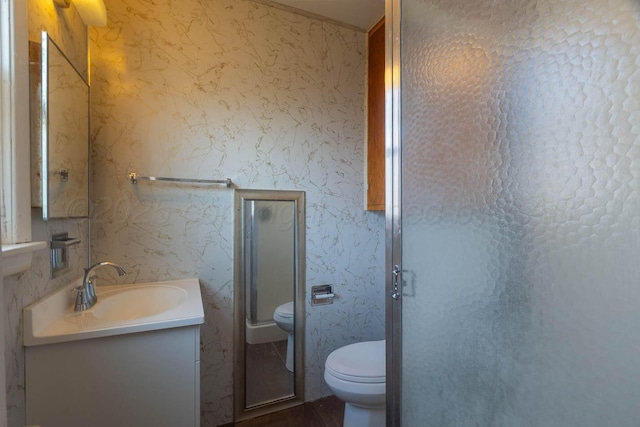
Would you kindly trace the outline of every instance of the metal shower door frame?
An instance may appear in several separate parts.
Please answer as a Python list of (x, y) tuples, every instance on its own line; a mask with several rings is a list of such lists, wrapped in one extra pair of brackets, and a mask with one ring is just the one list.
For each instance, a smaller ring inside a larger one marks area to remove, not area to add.
[(401, 116), (401, 42), (400, 38), (401, 0), (385, 0), (385, 7), (385, 159), (385, 196), (386, 218), (385, 234), (386, 248), (386, 276), (385, 283), (386, 305), (386, 387), (387, 427), (401, 427), (402, 329), (402, 272), (401, 207), (401, 134), (400, 120)]

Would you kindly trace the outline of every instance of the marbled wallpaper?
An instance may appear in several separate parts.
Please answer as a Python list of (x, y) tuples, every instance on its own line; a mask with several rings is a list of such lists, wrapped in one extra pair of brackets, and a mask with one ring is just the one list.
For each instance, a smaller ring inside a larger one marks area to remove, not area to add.
[(29, 30), (29, 41), (41, 42), (41, 32), (46, 30), (53, 41), (62, 49), (69, 60), (78, 71), (86, 78), (88, 77), (88, 51), (87, 28), (73, 6), (66, 9), (56, 7), (53, 0), (28, 0)]
[[(54, 279), (50, 279), (49, 251), (45, 250), (34, 253), (33, 263), (30, 270), (4, 279), (3, 293), (5, 305), (5, 350), (8, 427), (23, 427), (25, 422), (24, 371), (24, 350), (22, 346), (22, 308), (65, 285), (71, 280), (81, 275), (88, 262), (89, 221), (85, 219), (77, 220), (60, 220), (43, 222), (41, 209), (32, 209), (32, 239), (47, 241), (52, 234), (66, 231), (71, 236), (80, 238), (82, 243), (70, 248), (70, 270)], [(29, 40), (40, 41), (41, 30), (47, 30), (55, 42), (62, 47), (77, 69), (87, 74), (87, 30), (73, 7), (65, 10), (54, 8), (52, 0), (29, 0)]]
[(202, 326), (201, 402), (203, 426), (215, 426), (232, 421), (233, 311), (233, 191), (223, 187), (142, 182), (133, 186), (126, 176), (132, 171), (145, 175), (216, 179), (230, 177), (239, 188), (306, 190), (307, 200), (307, 294), (312, 285), (332, 283), (338, 296), (333, 305), (306, 308), (306, 401), (314, 400), (330, 393), (322, 378), (325, 357), (337, 347), (360, 340), (381, 339), (384, 335), (384, 217), (363, 210), (365, 42), (365, 34), (246, 0), (106, 0), (109, 26), (90, 31), (93, 163), (92, 261), (107, 259), (124, 264), (131, 272), (123, 281), (165, 280), (189, 277), (199, 277), (205, 305), (206, 324)]

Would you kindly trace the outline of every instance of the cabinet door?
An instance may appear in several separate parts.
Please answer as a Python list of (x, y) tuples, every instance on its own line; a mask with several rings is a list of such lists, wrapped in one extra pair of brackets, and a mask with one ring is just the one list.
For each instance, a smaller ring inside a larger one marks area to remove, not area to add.
[(183, 327), (31, 347), (26, 347), (26, 425), (77, 427), (193, 427), (199, 425), (199, 361), (199, 326)]
[(368, 100), (367, 133), (368, 137), (367, 146), (367, 210), (385, 210), (385, 93), (384, 89), (385, 67), (385, 29), (384, 18), (369, 32), (368, 55)]

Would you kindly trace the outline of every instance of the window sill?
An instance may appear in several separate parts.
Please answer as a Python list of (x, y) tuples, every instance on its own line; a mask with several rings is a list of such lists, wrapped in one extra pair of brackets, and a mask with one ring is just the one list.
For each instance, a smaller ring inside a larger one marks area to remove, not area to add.
[(30, 268), (32, 259), (33, 252), (47, 248), (47, 242), (41, 241), (2, 245), (2, 265), (3, 277), (14, 275), (25, 271)]

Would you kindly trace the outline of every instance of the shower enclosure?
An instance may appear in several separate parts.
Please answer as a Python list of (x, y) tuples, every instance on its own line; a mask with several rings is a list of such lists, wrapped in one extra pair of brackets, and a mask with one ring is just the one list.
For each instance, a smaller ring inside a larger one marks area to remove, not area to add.
[(389, 0), (386, 12), (388, 25), (387, 138), (388, 320), (388, 426), (574, 427), (639, 426), (640, 413), (640, 2), (632, 0), (505, 0)]

